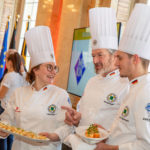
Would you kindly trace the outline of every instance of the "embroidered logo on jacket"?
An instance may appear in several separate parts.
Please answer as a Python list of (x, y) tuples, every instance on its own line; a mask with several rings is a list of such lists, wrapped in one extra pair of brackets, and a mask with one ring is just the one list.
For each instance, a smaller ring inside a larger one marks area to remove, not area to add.
[(44, 86), (43, 91), (47, 90), (47, 87), (45, 87)]
[(53, 54), (50, 55), (52, 59), (54, 58)]
[(129, 115), (129, 107), (127, 106), (126, 105), (122, 112), (120, 118), (125, 121), (128, 121), (129, 123), (129, 120), (125, 118)]
[(93, 40), (93, 44), (94, 46), (97, 45), (97, 40)]
[(110, 76), (112, 76), (116, 74), (117, 73), (114, 72), (110, 73)]
[(53, 105), (48, 106), (48, 113), (49, 111), (48, 115), (55, 115), (56, 113), (57, 108), (56, 105), (52, 104)]
[(113, 93), (109, 94), (107, 97), (107, 101), (103, 101), (106, 103), (112, 105), (114, 105), (114, 103), (117, 99), (117, 96)]
[(128, 106), (126, 106), (123, 111), (122, 114), (123, 117), (127, 117), (129, 113), (129, 109)]
[(68, 103), (71, 105), (72, 104), (70, 98), (68, 98)]
[(150, 122), (150, 103), (148, 103), (145, 108), (147, 112), (148, 116), (149, 117), (144, 117), (143, 120), (148, 121)]
[(138, 82), (137, 78), (136, 80), (135, 80), (130, 83), (134, 84), (137, 84)]
[(15, 110), (15, 112), (21, 112), (19, 107), (16, 107)]

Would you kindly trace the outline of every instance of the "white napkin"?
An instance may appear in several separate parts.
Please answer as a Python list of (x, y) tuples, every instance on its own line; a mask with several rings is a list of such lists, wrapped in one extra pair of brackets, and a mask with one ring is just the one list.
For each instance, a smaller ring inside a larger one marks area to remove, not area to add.
[(95, 143), (94, 145), (92, 145), (88, 144), (83, 141), (82, 140), (81, 138), (74, 134), (71, 134), (65, 139), (64, 143), (72, 148), (72, 150), (94, 150), (96, 147)]

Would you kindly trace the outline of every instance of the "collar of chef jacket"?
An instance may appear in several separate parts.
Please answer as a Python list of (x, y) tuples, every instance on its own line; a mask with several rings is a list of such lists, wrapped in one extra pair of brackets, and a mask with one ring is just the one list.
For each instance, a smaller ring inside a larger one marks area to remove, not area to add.
[(47, 90), (51, 85), (50, 84), (43, 87), (38, 91), (33, 87), (34, 81), (31, 85), (32, 90), (35, 92), (43, 92)]
[(116, 70), (115, 70), (111, 72), (106, 75), (105, 79), (109, 79), (120, 76), (120, 73), (118, 69)]
[(150, 74), (148, 72), (147, 74), (140, 76), (134, 79), (129, 82), (130, 84), (130, 86), (135, 86), (139, 83), (143, 83), (141, 82), (145, 83), (144, 82), (146, 83), (150, 81)]

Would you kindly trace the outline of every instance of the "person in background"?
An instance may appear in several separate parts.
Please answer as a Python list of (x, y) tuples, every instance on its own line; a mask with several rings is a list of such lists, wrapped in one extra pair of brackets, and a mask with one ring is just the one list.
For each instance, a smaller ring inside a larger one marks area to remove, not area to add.
[[(11, 54), (18, 51), (15, 50), (17, 49), (9, 49), (6, 53), (6, 57), (7, 57)], [(5, 75), (8, 71), (6, 67), (5, 68), (4, 73), (2, 78), (1, 78), (0, 83), (0, 85)], [(1, 105), (1, 100), (0, 102), (0, 114), (2, 114), (4, 110)], [(6, 66), (6, 65), (5, 64), (5, 66)]]
[[(49, 132), (55, 132), (61, 137), (59, 133), (59, 129), (63, 126), (67, 126), (64, 122), (65, 116), (65, 112), (61, 108), (61, 104), (66, 106), (71, 107), (70, 99), (66, 91), (54, 85), (53, 84), (54, 79), (58, 71), (58, 67), (56, 65), (53, 47), (51, 35), (49, 28), (45, 26), (38, 26), (31, 29), (25, 33), (25, 37), (28, 49), (31, 59), (31, 70), (27, 74), (27, 79), (31, 85), (30, 85), (16, 89), (12, 96), (11, 96), (5, 111), (1, 116), (1, 120), (6, 122), (12, 125), (14, 125), (18, 128), (22, 128), (25, 130), (34, 132), (38, 133), (42, 131)], [(61, 150), (61, 142), (56, 142), (40, 143), (29, 140), (22, 138), (16, 137), (13, 143), (12, 150)], [(0, 136), (4, 138), (8, 135), (4, 132), (0, 131)], [(69, 127), (68, 127), (71, 131), (73, 130)]]
[(113, 123), (110, 136), (106, 143), (99, 143), (95, 149), (96, 150), (148, 150), (150, 147), (150, 88), (150, 74), (148, 73), (148, 69), (150, 57), (150, 16), (150, 6), (143, 4), (136, 4), (134, 9), (130, 17), (120, 43), (119, 49), (116, 53), (117, 60), (116, 64), (119, 68), (121, 76), (128, 77), (130, 81), (130, 91), (119, 111), (117, 119)]
[[(101, 124), (105, 129), (109, 130), (113, 121), (116, 116), (123, 99), (128, 92), (129, 88), (129, 83), (127, 78), (121, 78), (118, 69), (115, 65), (115, 58), (114, 53), (118, 48), (118, 44), (116, 19), (116, 15), (115, 11), (111, 8), (93, 8), (89, 10), (90, 29), (92, 40), (92, 53), (93, 61), (97, 75), (89, 80), (86, 86), (82, 97), (80, 101), (79, 108), (79, 112), (76, 111), (70, 108), (64, 107), (62, 108), (69, 110), (66, 114), (66, 118), (65, 122), (70, 125), (81, 126), (90, 126), (90, 124)], [(74, 134), (70, 134), (66, 139), (65, 143), (71, 146), (73, 150), (84, 149), (88, 150), (88, 145), (85, 144), (79, 137)], [(51, 134), (45, 133), (41, 134), (50, 138)]]
[[(9, 49), (6, 53), (6, 57), (7, 57), (11, 54), (18, 51), (15, 50), (17, 49)], [(4, 76), (7, 72), (7, 68), (5, 68), (3, 76), (0, 81), (1, 84), (2, 79), (3, 81)]]
[[(15, 51), (11, 51), (11, 50), (6, 53), (6, 65), (7, 73), (5, 74), (3, 79), (1, 83), (0, 90), (0, 96), (1, 106), (3, 110), (5, 110), (7, 106), (7, 104), (11, 95), (14, 91), (17, 88), (26, 85), (26, 83), (21, 73), (20, 74), (21, 59), (20, 55)], [(9, 135), (6, 139), (0, 139), (0, 149), (3, 150), (11, 150), (13, 139), (13, 135)]]
[[(18, 52), (14, 49), (9, 49), (6, 53), (6, 57), (10, 56), (8, 55), (14, 52)], [(7, 72), (8, 71), (6, 67), (5, 68), (4, 73), (2, 79), (1, 77), (0, 83), (1, 83), (4, 77)], [(1, 105), (1, 100), (0, 103), (0, 115), (4, 110)]]

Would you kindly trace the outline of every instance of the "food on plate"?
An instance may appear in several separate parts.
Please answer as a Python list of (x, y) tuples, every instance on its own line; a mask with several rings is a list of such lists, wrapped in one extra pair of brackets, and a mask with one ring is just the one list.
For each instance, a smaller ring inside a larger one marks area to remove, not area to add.
[(98, 128), (98, 126), (93, 124), (91, 124), (87, 130), (86, 128), (85, 135), (86, 137), (91, 138), (100, 138), (100, 134)]
[(11, 132), (13, 135), (13, 133), (21, 135), (29, 138), (41, 140), (45, 140), (48, 139), (44, 136), (39, 135), (35, 133), (28, 131), (23, 130), (25, 129), (18, 128), (14, 126), (8, 125), (4, 123), (0, 122), (0, 128)]

